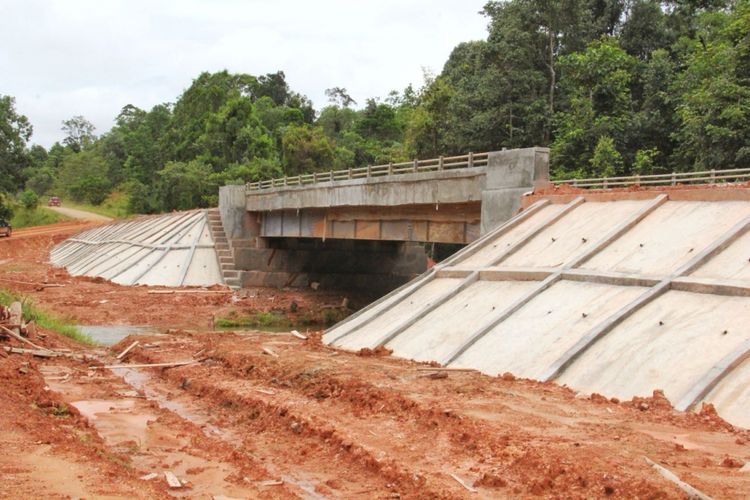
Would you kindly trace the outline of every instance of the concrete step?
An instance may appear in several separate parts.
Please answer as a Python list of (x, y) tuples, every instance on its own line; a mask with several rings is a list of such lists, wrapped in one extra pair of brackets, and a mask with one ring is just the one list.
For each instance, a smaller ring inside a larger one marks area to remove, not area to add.
[(228, 246), (228, 239), (225, 237), (217, 236), (219, 237), (215, 237), (214, 240), (216, 244), (224, 244)]
[(232, 271), (225, 271), (222, 273), (225, 280), (228, 279), (238, 279), (240, 275), (240, 271), (234, 270)]
[(247, 247), (253, 247), (254, 245), (254, 240), (252, 239), (233, 239), (231, 243), (234, 248)]
[(220, 256), (219, 259), (220, 264), (229, 263), (233, 264), (234, 263), (234, 259), (230, 256), (224, 257)]
[(241, 284), (241, 281), (239, 277), (235, 278), (225, 278), (225, 284), (231, 288), (240, 288)]
[(219, 250), (216, 250), (217, 256), (220, 257), (228, 257), (232, 258), (232, 254), (231, 250), (223, 249)]
[(216, 243), (215, 241), (214, 246), (215, 250), (220, 251), (220, 250), (225, 251), (231, 251), (229, 245), (226, 243)]

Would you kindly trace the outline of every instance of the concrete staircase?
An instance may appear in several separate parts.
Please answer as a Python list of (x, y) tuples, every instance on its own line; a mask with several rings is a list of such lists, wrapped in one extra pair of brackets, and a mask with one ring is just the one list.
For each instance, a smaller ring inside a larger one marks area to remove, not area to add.
[(208, 223), (214, 242), (220, 268), (224, 282), (230, 289), (237, 289), (241, 288), (241, 280), (240, 271), (236, 269), (234, 259), (232, 248), (224, 230), (218, 208), (212, 208), (207, 211)]

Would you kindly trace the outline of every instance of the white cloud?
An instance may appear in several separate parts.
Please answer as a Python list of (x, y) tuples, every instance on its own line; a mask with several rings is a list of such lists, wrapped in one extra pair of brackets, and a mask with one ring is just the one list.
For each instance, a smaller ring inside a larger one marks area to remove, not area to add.
[(317, 108), (325, 104), (324, 89), (334, 86), (345, 87), (360, 104), (370, 97), (385, 97), (390, 90), (421, 84), (422, 66), (439, 72), (453, 47), (459, 42), (484, 38), (486, 21), (479, 13), (486, 0), (392, 0), (366, 1), (320, 0), (316, 1), (168, 0), (5, 0), (0, 19), (0, 93), (15, 96), (17, 110), (30, 118), (35, 130), (32, 141), (47, 146), (62, 138), (60, 121), (81, 113), (94, 123), (99, 134), (108, 131), (122, 106), (131, 103), (145, 109), (159, 103), (174, 101), (201, 71), (227, 70), (258, 75), (283, 70), (291, 87), (311, 98)]

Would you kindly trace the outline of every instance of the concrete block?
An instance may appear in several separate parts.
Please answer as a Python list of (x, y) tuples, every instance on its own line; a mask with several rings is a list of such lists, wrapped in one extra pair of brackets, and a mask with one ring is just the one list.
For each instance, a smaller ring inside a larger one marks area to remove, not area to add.
[(481, 235), (485, 234), (514, 216), (518, 211), (521, 205), (521, 196), (532, 189), (529, 187), (522, 187), (520, 188), (507, 188), (482, 191), (482, 209), (480, 229)]

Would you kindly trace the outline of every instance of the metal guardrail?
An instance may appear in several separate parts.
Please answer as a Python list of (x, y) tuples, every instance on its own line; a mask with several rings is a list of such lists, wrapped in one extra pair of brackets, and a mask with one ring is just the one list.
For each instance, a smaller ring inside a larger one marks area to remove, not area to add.
[(393, 163), (323, 172), (319, 172), (266, 180), (246, 184), (247, 190), (261, 190), (279, 187), (308, 185), (326, 182), (355, 179), (362, 179), (414, 173), (460, 169), (487, 166), (489, 153), (470, 153), (466, 155), (434, 158), (426, 160), (415, 160), (407, 162)]
[(738, 182), (750, 180), (750, 168), (742, 169), (712, 170), (707, 171), (674, 173), (664, 174), (642, 175), (601, 178), (572, 179), (553, 181), (555, 185), (567, 184), (579, 188), (607, 188), (640, 185), (670, 185), (699, 183), (710, 184), (721, 182)]

